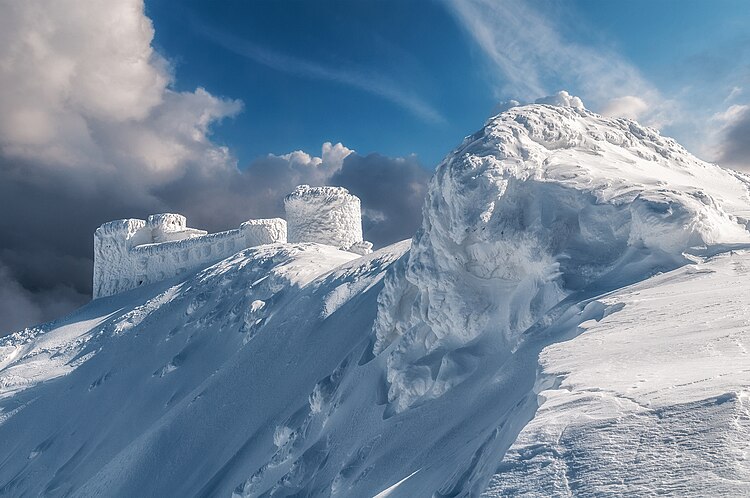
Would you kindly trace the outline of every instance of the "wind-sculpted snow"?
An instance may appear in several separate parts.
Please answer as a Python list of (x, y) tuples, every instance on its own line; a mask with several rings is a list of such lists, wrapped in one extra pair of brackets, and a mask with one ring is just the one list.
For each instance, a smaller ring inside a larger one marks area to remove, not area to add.
[[(189, 270), (171, 279), (96, 300), (69, 317), (0, 339), (0, 495), (95, 496), (258, 496), (398, 497), (535, 496), (750, 495), (748, 386), (750, 379), (748, 324), (750, 320), (750, 239), (745, 227), (750, 211), (746, 177), (696, 160), (671, 140), (629, 121), (604, 119), (585, 110), (569, 95), (549, 101), (574, 107), (527, 106), (514, 108), (494, 118), (439, 166), (426, 201), (422, 229), (414, 238), (360, 257), (326, 244), (274, 244), (241, 251), (201, 271)], [(335, 197), (325, 225), (339, 216)], [(352, 236), (346, 225), (332, 236)], [(118, 227), (132, 235), (138, 226)]]
[(442, 394), (471, 373), (472, 367), (462, 350), (485, 335), (509, 354), (520, 345), (521, 333), (573, 292), (608, 290), (687, 262), (682, 253), (694, 247), (750, 242), (745, 225), (750, 214), (750, 201), (746, 177), (697, 160), (673, 141), (628, 119), (606, 119), (582, 108), (534, 105), (514, 108), (491, 119), (483, 129), (471, 136), (437, 168), (427, 195), (422, 229), (416, 236), (408, 259), (385, 286), (376, 323), (377, 352), (388, 350), (389, 399), (396, 412)]

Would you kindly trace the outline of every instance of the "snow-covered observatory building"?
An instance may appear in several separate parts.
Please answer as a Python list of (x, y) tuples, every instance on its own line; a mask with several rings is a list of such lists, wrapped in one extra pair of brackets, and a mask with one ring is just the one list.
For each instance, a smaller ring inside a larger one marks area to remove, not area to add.
[(210, 234), (205, 231), (187, 227), (185, 217), (178, 214), (164, 213), (149, 216), (147, 220), (135, 219), (116, 220), (103, 224), (94, 233), (94, 261), (93, 298), (112, 295), (146, 284), (173, 277), (190, 270), (214, 263), (246, 248), (264, 244), (286, 242), (286, 222), (281, 218), (249, 220), (236, 229)]
[(208, 266), (247, 248), (266, 244), (310, 242), (335, 246), (340, 249), (360, 254), (371, 253), (372, 244), (363, 240), (359, 198), (340, 187), (312, 187), (302, 184), (284, 199), (288, 222), (280, 218), (249, 220), (237, 229), (210, 234), (205, 231), (188, 227), (184, 215), (167, 213), (151, 215), (147, 220), (135, 219), (116, 220), (101, 225), (94, 233), (94, 259), (93, 298), (108, 296)]
[(343, 250), (363, 254), (371, 253), (372, 243), (363, 240), (360, 199), (349, 193), (346, 188), (329, 186), (315, 187), (300, 185), (284, 199), (287, 222), (287, 238), (289, 243), (302, 242), (314, 242), (333, 246)]

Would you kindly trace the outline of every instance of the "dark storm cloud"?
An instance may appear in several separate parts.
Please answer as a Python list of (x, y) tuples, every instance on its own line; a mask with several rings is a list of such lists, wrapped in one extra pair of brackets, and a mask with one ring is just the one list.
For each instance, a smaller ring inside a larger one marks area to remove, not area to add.
[(727, 116), (726, 123), (721, 132), (718, 148), (719, 152), (718, 162), (723, 165), (732, 167), (746, 171), (750, 170), (750, 106), (735, 106), (736, 111)]
[(343, 186), (362, 200), (364, 230), (366, 238), (374, 243), (375, 247), (381, 247), (390, 243), (412, 237), (421, 223), (421, 210), (426, 191), (427, 183), (432, 174), (421, 166), (415, 157), (399, 158), (386, 157), (379, 154), (371, 154), (365, 157), (353, 154), (344, 159), (343, 167), (332, 176), (330, 183)]
[[(136, 204), (143, 201), (146, 209), (155, 204), (146, 197), (127, 195), (130, 189), (125, 181), (109, 185), (104, 179), (97, 179), (89, 172), (77, 172), (73, 174), (28, 161), (9, 160), (0, 156), (0, 211), (5, 214), (0, 217), (0, 296), (0, 335), (27, 326), (50, 320), (87, 302), (90, 297), (92, 270), (92, 231), (107, 217), (119, 217), (125, 212), (144, 209)], [(97, 185), (92, 189), (91, 181)]]

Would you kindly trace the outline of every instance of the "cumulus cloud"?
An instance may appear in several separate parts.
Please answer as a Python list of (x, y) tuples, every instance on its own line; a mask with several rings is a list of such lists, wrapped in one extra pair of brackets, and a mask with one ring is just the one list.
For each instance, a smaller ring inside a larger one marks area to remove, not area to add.
[(107, 174), (114, 170), (140, 183), (167, 181), (176, 175), (185, 161), (212, 158), (213, 162), (228, 163), (227, 153), (208, 141), (207, 133), (210, 123), (241, 110), (241, 102), (216, 98), (201, 88), (194, 92), (175, 92), (169, 88), (172, 78), (166, 61), (150, 47), (154, 32), (150, 20), (144, 15), (142, 0), (122, 0), (115, 4), (78, 0), (16, 2), (7, 0), (2, 2), (3, 15), (0, 27), (0, 132), (0, 146), (5, 157), (33, 160), (50, 168), (64, 168)]
[[(282, 155), (269, 154), (253, 161), (244, 169), (233, 174), (209, 179), (189, 176), (158, 190), (159, 196), (188, 216), (193, 225), (218, 230), (234, 226), (251, 217), (284, 217), (283, 197), (299, 184), (343, 186), (362, 199), (364, 235), (378, 247), (413, 236), (421, 220), (421, 206), (431, 173), (420, 165), (415, 157), (393, 158), (377, 154), (362, 156), (341, 144), (324, 143), (319, 157), (300, 151)], [(190, 197), (185, 197), (184, 192), (192, 192)]]
[[(640, 74), (636, 67), (611, 50), (577, 43), (567, 38), (562, 27), (553, 21), (554, 16), (548, 16), (532, 4), (521, 0), (510, 0), (499, 2), (492, 0), (446, 0), (448, 6), (468, 34), (478, 45), (497, 70), (499, 78), (498, 98), (511, 96), (529, 101), (541, 95), (548, 95), (558, 87), (572, 87), (582, 94), (591, 109), (633, 113), (637, 109), (641, 110), (639, 116), (652, 125), (665, 125), (664, 108), (674, 105), (661, 96), (657, 89)], [(638, 107), (632, 96), (644, 103), (646, 107)]]
[[(215, 96), (201, 87), (191, 92), (175, 92), (169, 63), (151, 48), (154, 31), (141, 0), (102, 2), (90, 0), (0, 0), (0, 151), (0, 298), (0, 334), (56, 317), (88, 300), (91, 291), (93, 230), (103, 222), (124, 217), (144, 217), (152, 213), (174, 211), (187, 215), (192, 225), (213, 231), (232, 228), (248, 218), (283, 215), (282, 197), (299, 183), (329, 184), (336, 175), (360, 194), (362, 185), (349, 172), (349, 167), (370, 175), (357, 161), (368, 159), (368, 168), (385, 163), (392, 192), (400, 192), (402, 180), (422, 182), (415, 159), (362, 158), (341, 144), (325, 144), (319, 157), (301, 151), (262, 157), (240, 170), (231, 152), (211, 139), (211, 125), (241, 111), (242, 102)], [(372, 212), (382, 211), (383, 217), (372, 216), (369, 228), (380, 243), (390, 242), (386, 235), (379, 235), (379, 223), (393, 222), (411, 227), (413, 216), (394, 217), (386, 193), (374, 201)], [(400, 236), (413, 228), (392, 231)]]
[(585, 108), (583, 102), (579, 97), (570, 95), (567, 91), (563, 90), (553, 95), (540, 98), (535, 100), (535, 103), (540, 104), (545, 104), (564, 107), (571, 107), (581, 109)]

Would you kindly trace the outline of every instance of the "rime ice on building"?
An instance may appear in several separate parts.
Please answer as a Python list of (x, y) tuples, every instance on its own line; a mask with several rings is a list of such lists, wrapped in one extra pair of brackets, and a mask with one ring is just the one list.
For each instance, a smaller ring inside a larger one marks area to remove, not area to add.
[(93, 298), (116, 294), (139, 286), (173, 277), (185, 272), (207, 266), (226, 258), (243, 249), (264, 244), (310, 242), (330, 245), (359, 254), (371, 253), (372, 244), (362, 240), (360, 200), (341, 187), (312, 187), (302, 184), (284, 199), (288, 222), (279, 218), (246, 221), (237, 229), (211, 234), (205, 231), (187, 227), (186, 219), (183, 215), (169, 213), (150, 215), (147, 220), (133, 219), (116, 220), (104, 224), (97, 229), (94, 236), (94, 265)]
[(214, 263), (248, 247), (277, 242), (286, 242), (286, 222), (281, 218), (247, 221), (237, 229), (211, 234), (205, 231), (186, 227), (186, 218), (178, 214), (167, 213), (148, 216), (148, 220), (130, 219), (112, 221), (104, 224), (97, 229), (94, 236), (94, 267), (93, 298), (108, 296), (146, 284), (173, 277), (187, 271)]
[(313, 242), (335, 246), (340, 249), (362, 254), (371, 252), (372, 244), (363, 240), (360, 204), (360, 199), (341, 187), (313, 187), (306, 185), (300, 185), (284, 199), (287, 222), (287, 242)]

